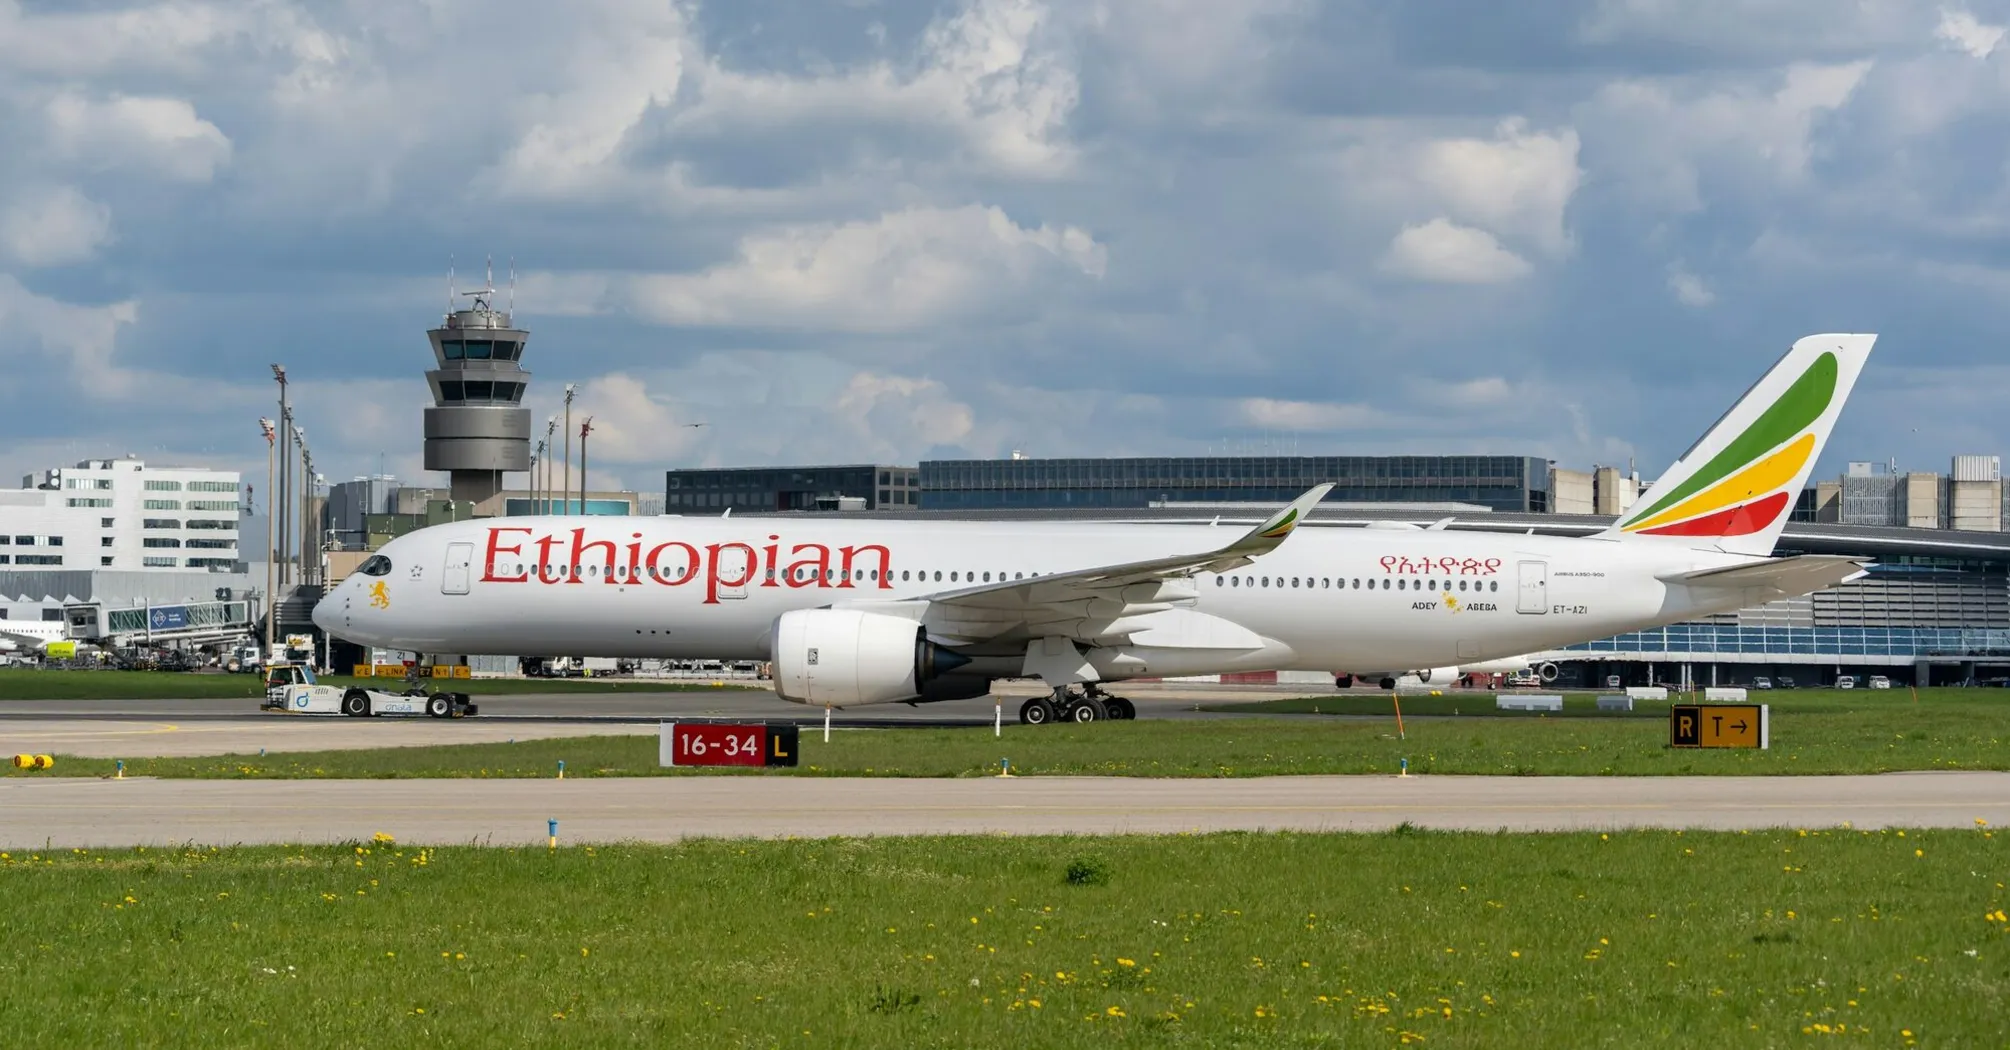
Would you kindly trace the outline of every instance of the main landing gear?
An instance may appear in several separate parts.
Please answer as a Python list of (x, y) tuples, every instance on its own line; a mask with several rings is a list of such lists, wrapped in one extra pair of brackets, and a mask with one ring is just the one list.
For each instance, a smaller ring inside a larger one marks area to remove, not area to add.
[(1043, 725), (1058, 721), (1085, 723), (1107, 720), (1133, 720), (1136, 716), (1136, 708), (1129, 699), (1107, 695), (1097, 686), (1090, 684), (1080, 687), (1064, 687), (1055, 689), (1050, 697), (1036, 697), (1025, 702), (1020, 711), (1020, 722), (1027, 725)]

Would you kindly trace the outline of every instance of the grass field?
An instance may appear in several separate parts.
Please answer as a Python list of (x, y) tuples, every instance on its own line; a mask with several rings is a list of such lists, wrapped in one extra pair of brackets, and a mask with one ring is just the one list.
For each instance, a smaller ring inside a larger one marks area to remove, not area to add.
[[(263, 677), (258, 675), (145, 671), (9, 669), (0, 669), (0, 700), (252, 698), (264, 696)], [(458, 681), (451, 688), (475, 694), (494, 695), (683, 691), (749, 688), (748, 683), (728, 681), (717, 687), (709, 680), (568, 679), (483, 679)], [(326, 676), (319, 681), (344, 687), (355, 684), (402, 690), (402, 680), (358, 679), (345, 676)]]
[(2010, 1032), (2010, 933), (2003, 844), (1982, 830), (1930, 832), (1625, 833), (1524, 836), (1431, 833), (695, 842), (673, 847), (412, 850), (390, 845), (66, 853), (0, 859), (0, 1027), (16, 1045), (909, 1047), (1648, 1046), (2000, 1046)]
[[(1406, 739), (1398, 739), (1393, 718), (1276, 717), (1007, 727), (1001, 740), (988, 729), (914, 729), (836, 732), (828, 745), (816, 729), (802, 730), (799, 774), (948, 777), (990, 775), (1008, 758), (1016, 774), (1214, 777), (1331, 773), (1394, 773), (1405, 758), (1416, 773), (1538, 775), (1812, 774), (1947, 769), (2010, 769), (2010, 702), (1995, 700), (2000, 690), (1935, 691), (1914, 704), (1902, 693), (1876, 699), (1803, 696), (1773, 707), (1771, 751), (1676, 750), (1667, 747), (1667, 719), (1520, 716), (1418, 717), (1406, 722)], [(692, 773), (658, 767), (656, 736), (578, 738), (500, 743), (127, 761), (126, 774), (183, 777), (516, 777), (553, 775), (561, 758), (570, 776), (630, 776)], [(113, 761), (59, 757), (56, 772), (68, 775), (110, 774)], [(751, 771), (740, 775), (786, 775), (790, 770)]]

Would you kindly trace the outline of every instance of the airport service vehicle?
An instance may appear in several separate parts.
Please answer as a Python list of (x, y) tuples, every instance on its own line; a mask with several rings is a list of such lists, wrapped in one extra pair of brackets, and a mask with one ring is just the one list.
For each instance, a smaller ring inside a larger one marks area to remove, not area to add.
[(1867, 683), (1867, 688), (1875, 690), (1892, 688), (1891, 682), (1888, 676), (1880, 675), (1873, 675), (1868, 678)]
[(1771, 690), (1773, 687), (1773, 682), (1769, 677), (1763, 676), (1755, 676), (1751, 684), (1751, 688), (1758, 690)]
[(1835, 683), (1835, 687), (1839, 689), (1855, 689), (1857, 682), (1855, 676), (1844, 675), (1838, 677)]
[(1021, 708), (1024, 722), (1108, 718), (1104, 688), (1121, 680), (1253, 671), (1465, 667), (1812, 592), (1864, 574), (1860, 559), (1832, 556), (1772, 557), (1775, 542), (1874, 344), (1874, 335), (1815, 335), (1800, 340), (1610, 528), (1586, 538), (1491, 531), (1484, 521), (1346, 529), (1305, 525), (1332, 485), (1319, 485), (1248, 530), (1236, 525), (661, 516), (652, 518), (510, 517), (443, 524), (395, 538), (317, 604), (314, 621), (331, 635), (453, 662), (470, 653), (771, 661), (777, 693), (794, 702), (831, 708), (982, 697), (995, 679), (1039, 677), (1052, 691)]
[(300, 664), (274, 664), (268, 669), (266, 697), (260, 708), (299, 714), (340, 714), (355, 717), (398, 714), (451, 718), (475, 716), (479, 707), (463, 693), (429, 691), (419, 685), (401, 693), (361, 687), (342, 688), (318, 683), (311, 667)]

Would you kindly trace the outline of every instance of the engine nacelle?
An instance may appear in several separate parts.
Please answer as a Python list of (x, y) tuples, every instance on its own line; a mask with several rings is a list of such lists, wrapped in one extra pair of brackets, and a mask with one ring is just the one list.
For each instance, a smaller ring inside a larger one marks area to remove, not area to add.
[(1422, 669), (1414, 672), (1419, 681), (1424, 684), (1431, 684), (1448, 685), (1455, 684), (1461, 676), (1461, 669), (1456, 666)]
[(831, 707), (942, 698), (930, 685), (943, 674), (968, 662), (967, 658), (927, 641), (925, 629), (913, 619), (848, 609), (815, 609), (786, 612), (775, 621), (771, 641), (774, 685), (779, 696), (792, 702)]

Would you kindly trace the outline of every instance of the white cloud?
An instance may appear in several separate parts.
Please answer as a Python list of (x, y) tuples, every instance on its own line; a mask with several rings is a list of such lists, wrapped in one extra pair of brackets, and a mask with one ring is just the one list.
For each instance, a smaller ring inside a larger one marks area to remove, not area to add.
[(1569, 246), (1564, 213), (1583, 175), (1578, 165), (1579, 139), (1574, 129), (1551, 133), (1530, 132), (1524, 119), (1516, 118), (1503, 122), (1492, 139), (1456, 138), (1432, 141), (1422, 148), (1415, 175), (1436, 194), (1453, 217), (1487, 228), (1499, 235), (1521, 235), (1552, 256), (1562, 254)]
[(1756, 174), (1773, 183), (1794, 184), (1805, 180), (1818, 149), (1814, 132), (1820, 119), (1845, 105), (1873, 67), (1870, 59), (1830, 65), (1798, 64), (1767, 75), (1770, 89), (1753, 80), (1727, 82), (1723, 79), (1621, 80), (1604, 86), (1578, 110), (1578, 127), (1584, 131), (1591, 163), (1620, 180), (1634, 196), (1663, 207), (1690, 212), (1704, 207), (1704, 173), (1721, 171), (1728, 178)]
[(629, 284), (636, 312), (668, 324), (896, 331), (979, 310), (1014, 298), (1052, 275), (1101, 277), (1107, 265), (1107, 250), (1079, 227), (1019, 227), (1001, 209), (974, 205), (956, 209), (912, 208), (867, 221), (791, 228), (749, 236), (741, 242), (737, 259), (696, 274), (669, 274), (636, 278)]
[(43, 371), (34, 366), (47, 363), (69, 373), (87, 393), (97, 396), (118, 396), (135, 388), (132, 375), (114, 366), (118, 332), (137, 321), (138, 303), (127, 301), (100, 306), (77, 305), (31, 292), (11, 275), (0, 274), (0, 360), (16, 359), (6, 371), (17, 376)]
[(1983, 24), (1969, 11), (1943, 8), (1935, 34), (1937, 38), (1977, 59), (1985, 59), (1995, 50), (2005, 34), (2005, 26)]
[(1399, 275), (1438, 283), (1483, 284), (1506, 282), (1526, 276), (1532, 269), (1528, 262), (1502, 246), (1494, 236), (1483, 230), (1459, 225), (1441, 217), (1420, 225), (1407, 226), (1395, 237), (1382, 261), (1383, 268)]
[(70, 185), (30, 189), (15, 196), (0, 213), (0, 256), (28, 268), (73, 264), (88, 259), (112, 237), (111, 209), (90, 199)]
[(518, 116), (529, 125), (503, 162), (503, 185), (510, 191), (558, 195), (581, 190), (608, 173), (625, 138), (651, 107), (667, 105), (676, 97), (691, 46), (688, 18), (678, 5), (666, 3), (637, 4), (631, 0), (602, 0), (587, 11), (568, 10), (585, 27), (553, 70), (564, 80), (556, 89), (529, 95), (521, 103)]
[(1371, 429), (1387, 424), (1390, 420), (1385, 414), (1369, 406), (1358, 404), (1343, 404), (1253, 397), (1240, 399), (1233, 403), (1233, 416), (1238, 422), (1254, 427), (1273, 430), (1316, 432), (1358, 431)]
[(217, 126), (199, 117), (191, 103), (183, 99), (115, 95), (101, 101), (66, 92), (49, 101), (46, 112), (50, 138), (59, 154), (97, 168), (119, 168), (186, 181), (206, 182), (231, 158), (232, 144)]
[(1712, 305), (1716, 299), (1716, 295), (1700, 277), (1678, 264), (1670, 268), (1668, 276), (1668, 287), (1679, 302), (1686, 306), (1700, 308)]
[[(882, 61), (839, 72), (808, 76), (738, 72), (715, 64), (704, 69), (700, 101), (675, 121), (679, 128), (717, 133), (750, 127), (845, 126), (879, 122), (910, 136), (917, 128), (947, 132), (984, 167), (1019, 175), (1054, 175), (1068, 169), (1075, 151), (1064, 135), (1066, 123), (1079, 101), (1079, 78), (1050, 31), (1051, 12), (1041, 0), (969, 0), (955, 13), (932, 22), (924, 32), (911, 70)], [(916, 160), (911, 142), (901, 153)]]
[(711, 423), (704, 419), (691, 417), (675, 406), (651, 396), (645, 378), (630, 373), (618, 372), (599, 376), (581, 385), (575, 404), (575, 426), (589, 414), (593, 421), (589, 470), (593, 462), (630, 463), (655, 463), (682, 459), (686, 452), (700, 443), (702, 435), (690, 423)]

